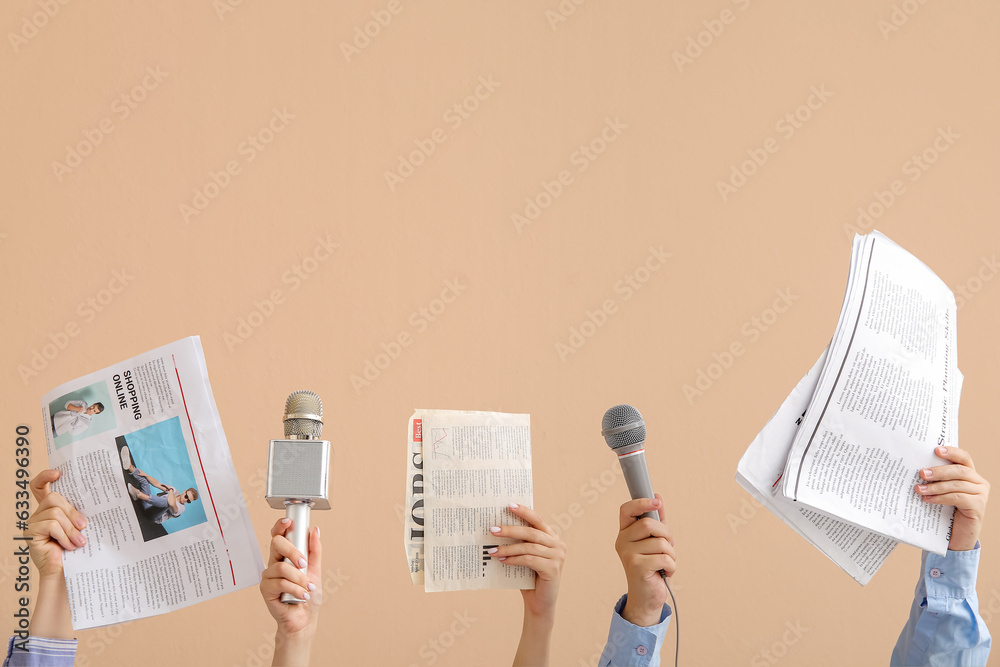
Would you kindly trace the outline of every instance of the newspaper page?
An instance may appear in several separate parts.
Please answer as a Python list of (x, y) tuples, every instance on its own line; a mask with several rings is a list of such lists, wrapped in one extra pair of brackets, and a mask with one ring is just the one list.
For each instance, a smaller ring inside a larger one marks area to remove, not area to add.
[(810, 509), (779, 494), (775, 495), (774, 490), (780, 480), (797, 428), (815, 390), (829, 347), (796, 386), (751, 444), (740, 461), (736, 478), (737, 482), (765, 507), (792, 528), (863, 586), (868, 583), (898, 543), (894, 540), (847, 523), (827, 514)]
[(191, 336), (56, 388), (41, 399), (50, 467), (62, 471), (53, 487), (87, 517), (87, 545), (63, 554), (73, 627), (79, 630), (162, 614), (259, 583), (264, 566), (229, 451), (209, 381), (200, 338)]
[[(408, 493), (419, 487), (423, 491), (424, 585), (428, 592), (493, 588), (534, 589), (535, 575), (529, 567), (507, 565), (488, 556), (487, 549), (516, 541), (492, 536), (490, 526), (525, 524), (508, 510), (510, 501), (530, 507), (533, 503), (529, 415), (437, 410), (416, 410), (411, 421), (411, 445), (414, 425), (419, 419), (422, 449), (420, 460), (423, 467), (423, 486), (409, 484)], [(408, 504), (411, 508), (418, 503), (410, 495)], [(411, 523), (417, 524), (411, 512)]]
[(836, 335), (813, 396), (794, 439), (780, 488), (782, 494), (807, 506), (886, 536), (942, 555), (946, 552), (954, 508), (926, 503), (914, 490), (920, 468), (942, 464), (932, 451), (940, 444), (957, 445), (957, 420), (955, 416), (961, 386), (957, 365), (956, 306), (952, 292), (927, 266), (880, 233), (875, 232), (855, 241), (850, 282)]

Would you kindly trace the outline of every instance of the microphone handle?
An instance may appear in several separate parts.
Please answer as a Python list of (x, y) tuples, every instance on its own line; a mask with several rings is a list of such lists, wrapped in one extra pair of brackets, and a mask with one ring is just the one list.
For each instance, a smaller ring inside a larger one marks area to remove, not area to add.
[[(304, 555), (308, 558), (308, 538), (310, 513), (313, 502), (303, 501), (285, 501), (286, 517), (292, 521), (292, 530), (285, 535), (293, 545)], [(281, 599), (284, 604), (297, 604), (306, 603), (305, 599), (298, 598), (290, 593), (283, 593)], [(286, 562), (296, 566), (290, 559), (286, 558)], [(305, 573), (307, 568), (299, 568), (301, 572)]]
[[(632, 499), (643, 498), (654, 498), (643, 448), (633, 452), (619, 456), (619, 461)], [(651, 511), (641, 515), (657, 521), (661, 520), (657, 511)]]

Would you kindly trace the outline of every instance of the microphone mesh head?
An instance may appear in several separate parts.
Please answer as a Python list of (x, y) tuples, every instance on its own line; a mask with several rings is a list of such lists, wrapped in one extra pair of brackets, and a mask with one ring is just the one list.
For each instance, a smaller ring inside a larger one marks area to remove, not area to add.
[(284, 437), (297, 436), (301, 438), (320, 438), (322, 431), (322, 405), (320, 397), (315, 392), (302, 390), (294, 392), (287, 398), (283, 417), (284, 425)]
[[(644, 442), (646, 438), (646, 429), (641, 415), (637, 409), (630, 405), (624, 404), (614, 406), (605, 412), (602, 422), (602, 431), (609, 447), (613, 449)], [(619, 432), (609, 434), (605, 431), (629, 425), (633, 426)]]

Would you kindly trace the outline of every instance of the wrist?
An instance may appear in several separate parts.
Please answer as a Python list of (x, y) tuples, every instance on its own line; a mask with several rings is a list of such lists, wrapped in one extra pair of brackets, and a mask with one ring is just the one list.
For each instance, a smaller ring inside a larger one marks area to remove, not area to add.
[(315, 628), (311, 626), (297, 631), (288, 631), (278, 628), (275, 635), (275, 642), (273, 666), (289, 667), (306, 666), (310, 663), (311, 645), (315, 632)]
[(632, 624), (641, 627), (650, 627), (659, 624), (662, 616), (663, 604), (651, 600), (645, 599), (640, 596), (629, 593), (621, 613), (622, 618)]
[(526, 607), (524, 608), (523, 623), (524, 628), (529, 628), (550, 631), (553, 629), (555, 622), (555, 608), (540, 612), (533, 612)]

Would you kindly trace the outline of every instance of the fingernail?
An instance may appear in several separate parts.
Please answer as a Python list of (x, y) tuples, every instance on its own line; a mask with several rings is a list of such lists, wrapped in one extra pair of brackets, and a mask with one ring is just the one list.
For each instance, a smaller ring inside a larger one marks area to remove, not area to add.
[(308, 584), (308, 589), (311, 591), (315, 591), (317, 587), (316, 586), (314, 583), (310, 582)]
[(493, 554), (497, 552), (498, 551), (498, 547), (494, 547), (487, 550), (488, 555), (489, 554)]
[(938, 451), (943, 454), (946, 454), (948, 450), (949, 449), (945, 446), (942, 446), (938, 448)]
[(87, 524), (85, 519), (82, 517), (77, 517), (74, 522), (77, 528), (81, 530), (85, 528)]
[(286, 524), (290, 523), (290, 519), (288, 518), (282, 518), (279, 523)]
[(490, 528), (490, 532), (494, 534), (497, 534), (502, 530), (498, 527), (495, 526)]
[(658, 507), (660, 504), (660, 500), (658, 499), (653, 499), (652, 503), (654, 507)]
[(926, 485), (918, 485), (917, 487), (920, 493), (925, 493), (927, 488)]
[(298, 564), (300, 568), (304, 568), (307, 567), (307, 562), (305, 558), (301, 557), (299, 558)]
[(929, 479), (933, 475), (933, 471), (930, 469), (925, 469), (922, 471), (925, 479)]
[(81, 546), (86, 545), (88, 541), (86, 537), (81, 534), (79, 537), (80, 537), (80, 540)]
[(501, 557), (497, 560), (501, 561), (501, 562), (506, 560), (508, 558), (506, 557)]
[(516, 503), (513, 502), (509, 503), (510, 510), (511, 509), (518, 509), (519, 507), (520, 506)]
[(316, 530), (316, 535), (318, 539), (320, 535), (320, 529), (317, 525)]
[(304, 592), (306, 593), (303, 593), (303, 599), (308, 600), (310, 599), (310, 596), (308, 592)]

